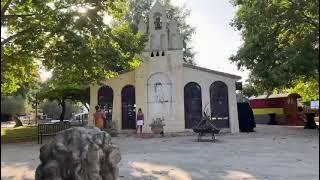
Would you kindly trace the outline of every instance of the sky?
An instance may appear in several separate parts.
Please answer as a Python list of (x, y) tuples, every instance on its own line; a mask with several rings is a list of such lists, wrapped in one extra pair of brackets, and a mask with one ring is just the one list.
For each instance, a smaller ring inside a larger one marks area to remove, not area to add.
[[(244, 82), (248, 77), (248, 72), (238, 70), (235, 64), (228, 60), (231, 55), (236, 53), (238, 48), (242, 43), (240, 33), (232, 28), (229, 24), (233, 18), (235, 13), (235, 9), (229, 1), (230, 0), (171, 0), (174, 5), (182, 6), (184, 3), (187, 8), (191, 9), (191, 14), (187, 21), (192, 26), (196, 27), (196, 33), (193, 37), (192, 41), (192, 45), (197, 53), (195, 57), (196, 63), (199, 66), (215, 70), (238, 75), (242, 77), (241, 81)], [(46, 79), (50, 77), (50, 73), (40, 69), (41, 75), (41, 79)]]
[(240, 32), (233, 29), (229, 24), (233, 18), (235, 13), (235, 7), (227, 0), (172, 0), (173, 4), (181, 6), (185, 4), (187, 8), (191, 10), (191, 14), (187, 21), (192, 26), (196, 27), (196, 34), (193, 36), (192, 45), (197, 53), (195, 58), (198, 66), (233, 74), (238, 75), (242, 77), (241, 81), (244, 82), (248, 77), (248, 72), (237, 70), (237, 66), (228, 60), (231, 55), (236, 53), (242, 42)]

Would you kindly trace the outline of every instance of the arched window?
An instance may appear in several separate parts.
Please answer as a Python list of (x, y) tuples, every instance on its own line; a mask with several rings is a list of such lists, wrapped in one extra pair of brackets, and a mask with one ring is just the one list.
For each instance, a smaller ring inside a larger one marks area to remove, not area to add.
[(160, 13), (155, 13), (154, 16), (154, 20), (155, 30), (161, 30), (162, 28), (162, 14)]
[(194, 82), (189, 82), (191, 83), (186, 84), (184, 88), (184, 99), (185, 119), (185, 127), (186, 129), (190, 129), (197, 125), (201, 120), (202, 118), (202, 102), (201, 89), (200, 85)]
[(228, 95), (228, 89), (225, 83), (220, 81), (215, 81), (217, 82), (212, 83), (210, 87), (210, 100), (211, 114), (211, 118), (215, 121), (215, 125), (218, 127), (223, 128), (229, 128), (229, 114)]

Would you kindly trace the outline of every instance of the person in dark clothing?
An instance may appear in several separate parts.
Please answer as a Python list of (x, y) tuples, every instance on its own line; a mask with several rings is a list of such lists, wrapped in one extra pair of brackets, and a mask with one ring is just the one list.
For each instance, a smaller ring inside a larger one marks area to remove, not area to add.
[(308, 115), (304, 114), (303, 109), (302, 107), (298, 107), (298, 113), (297, 118), (305, 123), (305, 125), (304, 129), (314, 129), (318, 128), (318, 127), (315, 122), (314, 119), (315, 113), (310, 113), (306, 114)]
[(237, 103), (238, 112), (239, 128), (241, 132), (254, 132), (254, 129), (256, 126), (252, 109), (248, 103)]
[(307, 118), (305, 114), (303, 112), (303, 108), (302, 107), (298, 107), (298, 114), (297, 115), (298, 119), (302, 121), (306, 124), (307, 124)]
[(107, 106), (104, 106), (105, 120), (104, 118), (105, 128), (110, 128), (110, 124), (111, 124), (109, 119), (107, 118), (109, 118), (108, 115), (109, 114)]

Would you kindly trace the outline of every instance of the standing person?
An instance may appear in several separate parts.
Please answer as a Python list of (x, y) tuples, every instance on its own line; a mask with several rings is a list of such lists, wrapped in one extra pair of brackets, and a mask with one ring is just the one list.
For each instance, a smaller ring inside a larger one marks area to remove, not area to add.
[(105, 128), (109, 128), (109, 123), (107, 117), (108, 119), (108, 112), (107, 105), (104, 106), (104, 111), (103, 111), (105, 116), (104, 121), (105, 124), (104, 125)]
[(141, 108), (138, 109), (137, 120), (137, 134), (138, 132), (139, 127), (140, 129), (140, 134), (142, 134), (142, 127), (144, 124), (144, 115), (141, 109)]
[(94, 116), (94, 125), (99, 128), (102, 129), (104, 126), (104, 120), (105, 116), (104, 114), (99, 107), (100, 106), (95, 106), (96, 111), (93, 116)]
[(307, 118), (303, 111), (303, 108), (302, 107), (298, 107), (298, 114), (297, 115), (299, 120), (305, 122), (303, 123), (307, 124)]

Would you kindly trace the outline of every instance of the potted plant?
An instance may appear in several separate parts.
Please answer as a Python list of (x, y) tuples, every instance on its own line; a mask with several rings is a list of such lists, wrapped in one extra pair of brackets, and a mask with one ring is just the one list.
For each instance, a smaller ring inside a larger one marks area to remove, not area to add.
[(151, 131), (155, 134), (161, 134), (159, 133), (163, 132), (163, 127), (166, 125), (162, 122), (164, 121), (163, 117), (162, 119), (160, 118), (156, 118), (156, 120), (153, 119), (153, 121), (149, 126), (151, 127)]
[(112, 121), (111, 124), (111, 128), (105, 130), (110, 134), (111, 137), (117, 137), (118, 136), (118, 132), (117, 125), (116, 121)]

